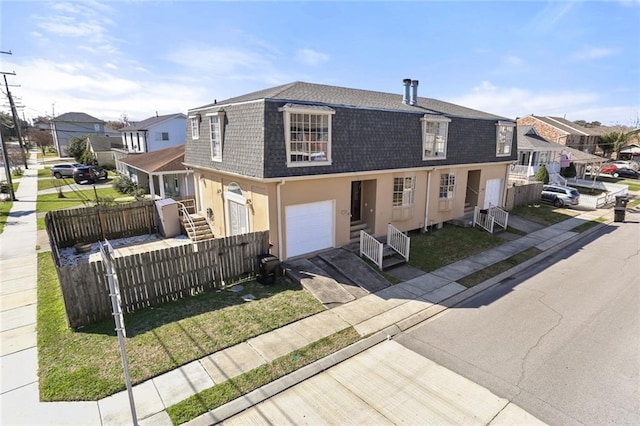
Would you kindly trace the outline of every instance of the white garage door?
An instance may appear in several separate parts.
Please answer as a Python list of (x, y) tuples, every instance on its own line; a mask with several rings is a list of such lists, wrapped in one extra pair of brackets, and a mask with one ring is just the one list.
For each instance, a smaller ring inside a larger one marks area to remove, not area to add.
[(286, 250), (287, 258), (308, 253), (334, 246), (334, 200), (327, 201), (296, 205), (286, 206), (285, 210), (286, 230)]

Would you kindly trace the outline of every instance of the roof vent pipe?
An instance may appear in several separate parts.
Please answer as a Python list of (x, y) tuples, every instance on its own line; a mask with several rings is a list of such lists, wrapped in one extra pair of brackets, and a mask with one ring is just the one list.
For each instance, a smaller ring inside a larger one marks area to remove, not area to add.
[(403, 103), (407, 105), (409, 104), (410, 100), (410, 89), (411, 79), (404, 79), (403, 82)]
[(415, 106), (417, 105), (418, 101), (418, 84), (419, 84), (418, 80), (413, 80), (410, 82), (411, 86), (411, 92), (410, 105)]

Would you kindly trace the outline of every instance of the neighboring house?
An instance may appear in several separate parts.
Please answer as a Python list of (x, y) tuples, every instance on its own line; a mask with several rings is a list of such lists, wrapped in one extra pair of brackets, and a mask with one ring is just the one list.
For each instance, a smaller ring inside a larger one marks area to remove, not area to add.
[(624, 148), (619, 151), (618, 159), (623, 160), (630, 160), (640, 162), (640, 145), (634, 144), (630, 144)]
[(82, 112), (68, 112), (54, 118), (50, 122), (52, 135), (56, 149), (60, 156), (67, 156), (66, 148), (70, 139), (88, 134), (105, 135), (105, 122)]
[(517, 158), (512, 146), (515, 122), (498, 116), (429, 98), (418, 97), (418, 81), (404, 80), (402, 93), (393, 94), (299, 82), (292, 83), (244, 95), (189, 110), (185, 165), (194, 170), (198, 210), (206, 215), (216, 237), (268, 230), (275, 252), (284, 259), (350, 243), (362, 228), (377, 236), (386, 235), (389, 222), (403, 231), (431, 228), (463, 215), (475, 206), (503, 205), (509, 166)]
[(540, 116), (530, 115), (517, 119), (517, 126), (532, 126), (540, 136), (549, 141), (591, 154), (598, 153), (598, 142), (601, 134), (597, 130), (583, 127), (563, 118), (546, 116)]
[(186, 135), (186, 118), (185, 114), (179, 113), (157, 116), (151, 117), (139, 122), (134, 122), (120, 130), (122, 141), (122, 149), (114, 150), (117, 170), (120, 172), (125, 172), (124, 166), (120, 165), (120, 159), (129, 155), (151, 152), (173, 146), (184, 144)]
[(517, 162), (510, 167), (510, 181), (533, 181), (536, 173), (543, 163), (550, 174), (550, 183), (566, 183), (560, 175), (561, 167), (567, 167), (572, 161), (576, 167), (577, 176), (583, 177), (588, 167), (595, 167), (597, 170), (605, 159), (599, 156), (593, 155), (549, 141), (539, 135), (533, 126), (518, 125), (517, 130)]
[(185, 144), (158, 150), (153, 152), (123, 157), (119, 161), (125, 168), (125, 174), (142, 187), (154, 198), (166, 198), (182, 196), (194, 196), (193, 172), (184, 166)]
[(120, 137), (116, 138), (107, 136), (93, 135), (87, 135), (87, 148), (94, 156), (100, 166), (107, 168), (115, 168), (115, 161), (113, 149), (119, 149), (122, 147)]

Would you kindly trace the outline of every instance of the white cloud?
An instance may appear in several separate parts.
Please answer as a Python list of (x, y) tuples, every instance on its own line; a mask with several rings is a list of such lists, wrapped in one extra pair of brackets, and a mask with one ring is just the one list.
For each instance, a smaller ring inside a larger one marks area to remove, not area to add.
[(468, 94), (451, 100), (453, 103), (511, 118), (533, 114), (565, 117), (570, 120), (599, 121), (606, 125), (622, 124), (627, 125), (634, 125), (640, 114), (640, 105), (597, 106), (603, 101), (597, 93), (565, 90), (559, 91), (535, 91), (528, 89), (516, 87), (498, 87), (487, 81), (483, 81)]
[(558, 91), (548, 92), (535, 92), (528, 89), (513, 87), (507, 88), (497, 87), (487, 81), (483, 81), (479, 86), (473, 88), (472, 93), (451, 100), (455, 103), (476, 109), (512, 118), (529, 114), (544, 115), (563, 115), (571, 111), (583, 109), (596, 102), (598, 98), (597, 94), (586, 92)]
[(296, 54), (296, 59), (302, 63), (306, 65), (313, 66), (329, 61), (329, 55), (310, 49), (304, 49), (300, 49)]
[(513, 55), (508, 55), (503, 58), (503, 62), (507, 65), (512, 66), (519, 66), (524, 64), (525, 62), (523, 58)]
[(616, 49), (597, 47), (593, 47), (591, 48), (587, 48), (580, 51), (574, 54), (573, 57), (574, 59), (583, 60), (597, 59), (613, 55), (617, 53)]

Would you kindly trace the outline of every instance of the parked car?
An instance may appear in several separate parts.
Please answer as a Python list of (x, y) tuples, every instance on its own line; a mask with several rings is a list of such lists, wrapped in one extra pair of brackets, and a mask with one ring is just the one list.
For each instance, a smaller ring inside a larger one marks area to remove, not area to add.
[(614, 170), (611, 173), (612, 176), (617, 178), (620, 177), (631, 178), (638, 179), (640, 176), (640, 172), (630, 168), (623, 167), (619, 167)]
[(61, 164), (56, 164), (51, 167), (51, 175), (59, 179), (65, 177), (63, 178), (68, 178), (73, 177), (73, 173), (76, 167), (82, 167), (85, 165), (78, 163), (59, 163)]
[(542, 201), (552, 203), (555, 207), (574, 206), (579, 204), (580, 193), (574, 188), (560, 185), (544, 185), (541, 194)]
[(84, 181), (88, 181), (89, 183), (93, 183), (99, 180), (103, 179), (107, 179), (108, 175), (108, 171), (104, 169), (97, 166), (83, 166), (75, 168), (73, 174), (73, 178), (76, 183), (80, 183)]
[(615, 160), (610, 163), (615, 165), (619, 168), (623, 167), (625, 168), (629, 168), (634, 170), (638, 170), (640, 165), (637, 162), (628, 160)]
[(615, 171), (618, 167), (616, 164), (611, 163), (607, 163), (600, 168), (600, 173), (609, 174), (610, 174)]

